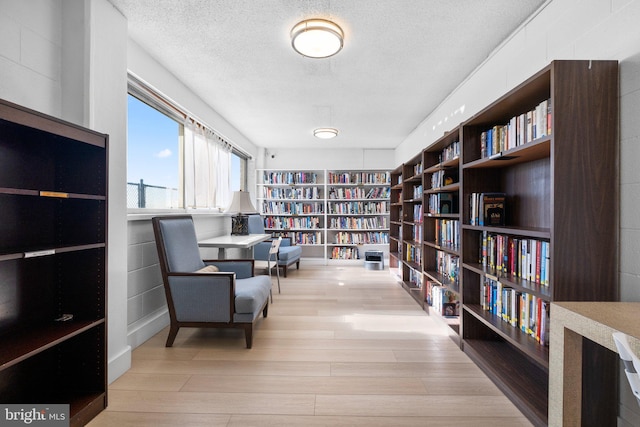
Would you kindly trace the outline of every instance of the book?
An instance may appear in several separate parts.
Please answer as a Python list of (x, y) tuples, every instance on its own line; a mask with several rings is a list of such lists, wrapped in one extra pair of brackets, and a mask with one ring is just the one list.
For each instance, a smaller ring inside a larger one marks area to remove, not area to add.
[(484, 193), (481, 197), (481, 206), (480, 225), (489, 226), (505, 226), (505, 209), (506, 195), (503, 193)]

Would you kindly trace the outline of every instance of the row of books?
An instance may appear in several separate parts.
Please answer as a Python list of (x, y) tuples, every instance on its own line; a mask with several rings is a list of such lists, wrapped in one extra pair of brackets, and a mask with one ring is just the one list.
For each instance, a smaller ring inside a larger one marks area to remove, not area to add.
[(390, 200), (393, 202), (402, 204), (401, 203), (403, 202), (403, 195), (402, 191), (399, 191), (397, 194), (397, 198), (394, 202), (394, 200)]
[(450, 169), (442, 169), (432, 173), (431, 178), (431, 189), (437, 189), (447, 185), (450, 185), (458, 181), (458, 174), (456, 170)]
[(317, 183), (317, 173), (309, 172), (265, 172), (263, 175), (263, 182), (271, 184), (313, 184)]
[(329, 214), (384, 214), (388, 212), (388, 202), (361, 202), (333, 202), (328, 205)]
[(449, 280), (453, 282), (458, 282), (459, 278), (460, 264), (460, 260), (459, 256), (437, 250), (436, 253), (436, 271), (440, 274), (445, 277)]
[(422, 232), (423, 228), (422, 224), (415, 224), (413, 225), (412, 226), (412, 237), (413, 241), (420, 243), (422, 242)]
[(264, 220), (266, 230), (267, 229), (314, 229), (322, 227), (322, 222), (320, 217), (315, 216), (293, 217), (275, 217), (267, 216)]
[(328, 183), (333, 184), (389, 184), (391, 181), (391, 177), (390, 172), (345, 172), (341, 173), (337, 172), (328, 172)]
[(322, 244), (322, 232), (318, 231), (316, 232), (295, 232), (289, 234), (295, 244), (314, 245), (318, 245)]
[(421, 185), (414, 185), (412, 190), (413, 194), (412, 200), (413, 199), (421, 199), (423, 194), (423, 186)]
[(429, 214), (448, 214), (455, 213), (455, 206), (454, 193), (439, 193), (435, 194), (429, 194)]
[(385, 232), (337, 232), (334, 238), (334, 243), (339, 244), (389, 244), (389, 233)]
[(507, 124), (494, 126), (481, 134), (480, 149), (481, 147), (481, 158), (485, 158), (530, 142), (538, 138), (551, 134), (552, 130), (551, 115), (551, 100), (544, 100), (533, 109), (522, 114), (512, 117)]
[(483, 268), (495, 271), (497, 276), (512, 276), (530, 281), (545, 286), (549, 286), (550, 260), (550, 242), (534, 239), (520, 238), (508, 235), (489, 233), (484, 230), (480, 236), (479, 261)]
[(361, 187), (349, 188), (331, 187), (328, 192), (328, 199), (385, 199), (389, 197), (389, 187), (377, 187), (368, 189)]
[(388, 218), (384, 216), (379, 217), (331, 217), (330, 219), (329, 228), (334, 229), (385, 229), (389, 228)]
[(470, 225), (489, 226), (504, 226), (506, 221), (505, 215), (506, 197), (506, 193), (493, 192), (489, 193), (470, 193)]
[(413, 165), (413, 176), (415, 176), (423, 173), (423, 166), (422, 162), (420, 162)]
[(504, 285), (500, 282), (486, 276), (482, 282), (480, 299), (482, 308), (498, 317), (512, 326), (531, 336), (544, 345), (548, 345), (549, 339), (549, 302), (526, 292), (519, 292), (513, 288)]
[(415, 288), (421, 289), (423, 285), (423, 276), (421, 272), (417, 270), (410, 268), (409, 271), (408, 277), (408, 281), (411, 286)]
[(442, 286), (435, 282), (427, 281), (425, 292), (425, 299), (427, 304), (432, 307), (433, 310), (444, 317), (458, 317), (459, 315), (460, 303), (457, 294), (447, 288)]
[(349, 247), (333, 247), (330, 257), (332, 259), (347, 260), (356, 259), (360, 259), (359, 253), (357, 248)]
[(308, 214), (322, 214), (324, 209), (324, 204), (321, 202), (306, 203), (302, 202), (280, 202), (264, 201), (263, 203), (262, 212), (266, 214), (289, 214), (293, 215)]
[(436, 242), (438, 245), (458, 248), (460, 244), (460, 220), (442, 219), (435, 220), (435, 234)]
[(455, 141), (450, 144), (444, 148), (439, 156), (439, 161), (440, 163), (448, 161), (453, 159), (459, 157), (460, 153), (460, 141)]
[(415, 204), (413, 207), (413, 215), (412, 222), (417, 223), (422, 223), (423, 221), (423, 206), (420, 202), (420, 204)]
[(306, 200), (320, 199), (321, 190), (317, 187), (308, 187), (286, 188), (263, 187), (263, 194), (264, 198), (273, 199), (308, 199)]
[(405, 257), (405, 261), (414, 263), (419, 264), (421, 264), (422, 256), (421, 250), (420, 248), (407, 243), (406, 245), (405, 243), (405, 253), (404, 251)]

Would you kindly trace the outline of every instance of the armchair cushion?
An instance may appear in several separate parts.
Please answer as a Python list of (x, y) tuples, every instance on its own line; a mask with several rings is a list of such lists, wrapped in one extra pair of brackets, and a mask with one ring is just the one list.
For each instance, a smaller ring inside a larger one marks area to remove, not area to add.
[(236, 315), (234, 321), (243, 321), (238, 319), (238, 315), (248, 315), (249, 320), (244, 321), (252, 321), (255, 315), (256, 317), (262, 309), (265, 299), (269, 297), (269, 293), (271, 288), (271, 279), (267, 276), (262, 275), (238, 280), (236, 281), (235, 296), (235, 307)]

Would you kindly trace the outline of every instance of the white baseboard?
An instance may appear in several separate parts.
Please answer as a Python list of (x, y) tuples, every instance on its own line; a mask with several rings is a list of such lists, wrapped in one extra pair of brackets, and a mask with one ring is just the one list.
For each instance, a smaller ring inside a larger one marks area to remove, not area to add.
[(120, 353), (113, 357), (108, 361), (108, 384), (110, 384), (130, 369), (131, 365), (131, 346), (127, 345)]
[(165, 308), (149, 315), (133, 324), (129, 325), (128, 330), (127, 341), (133, 350), (155, 335), (170, 324), (170, 322), (168, 310), (169, 309)]

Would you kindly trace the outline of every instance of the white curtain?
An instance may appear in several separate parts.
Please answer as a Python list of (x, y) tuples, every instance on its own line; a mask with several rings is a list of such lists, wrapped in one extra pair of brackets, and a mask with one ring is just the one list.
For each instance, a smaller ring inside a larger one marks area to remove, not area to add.
[(185, 167), (184, 171), (185, 205), (189, 208), (226, 208), (231, 202), (230, 180), (231, 147), (228, 143), (211, 131), (203, 129), (190, 123), (184, 123), (184, 143)]

